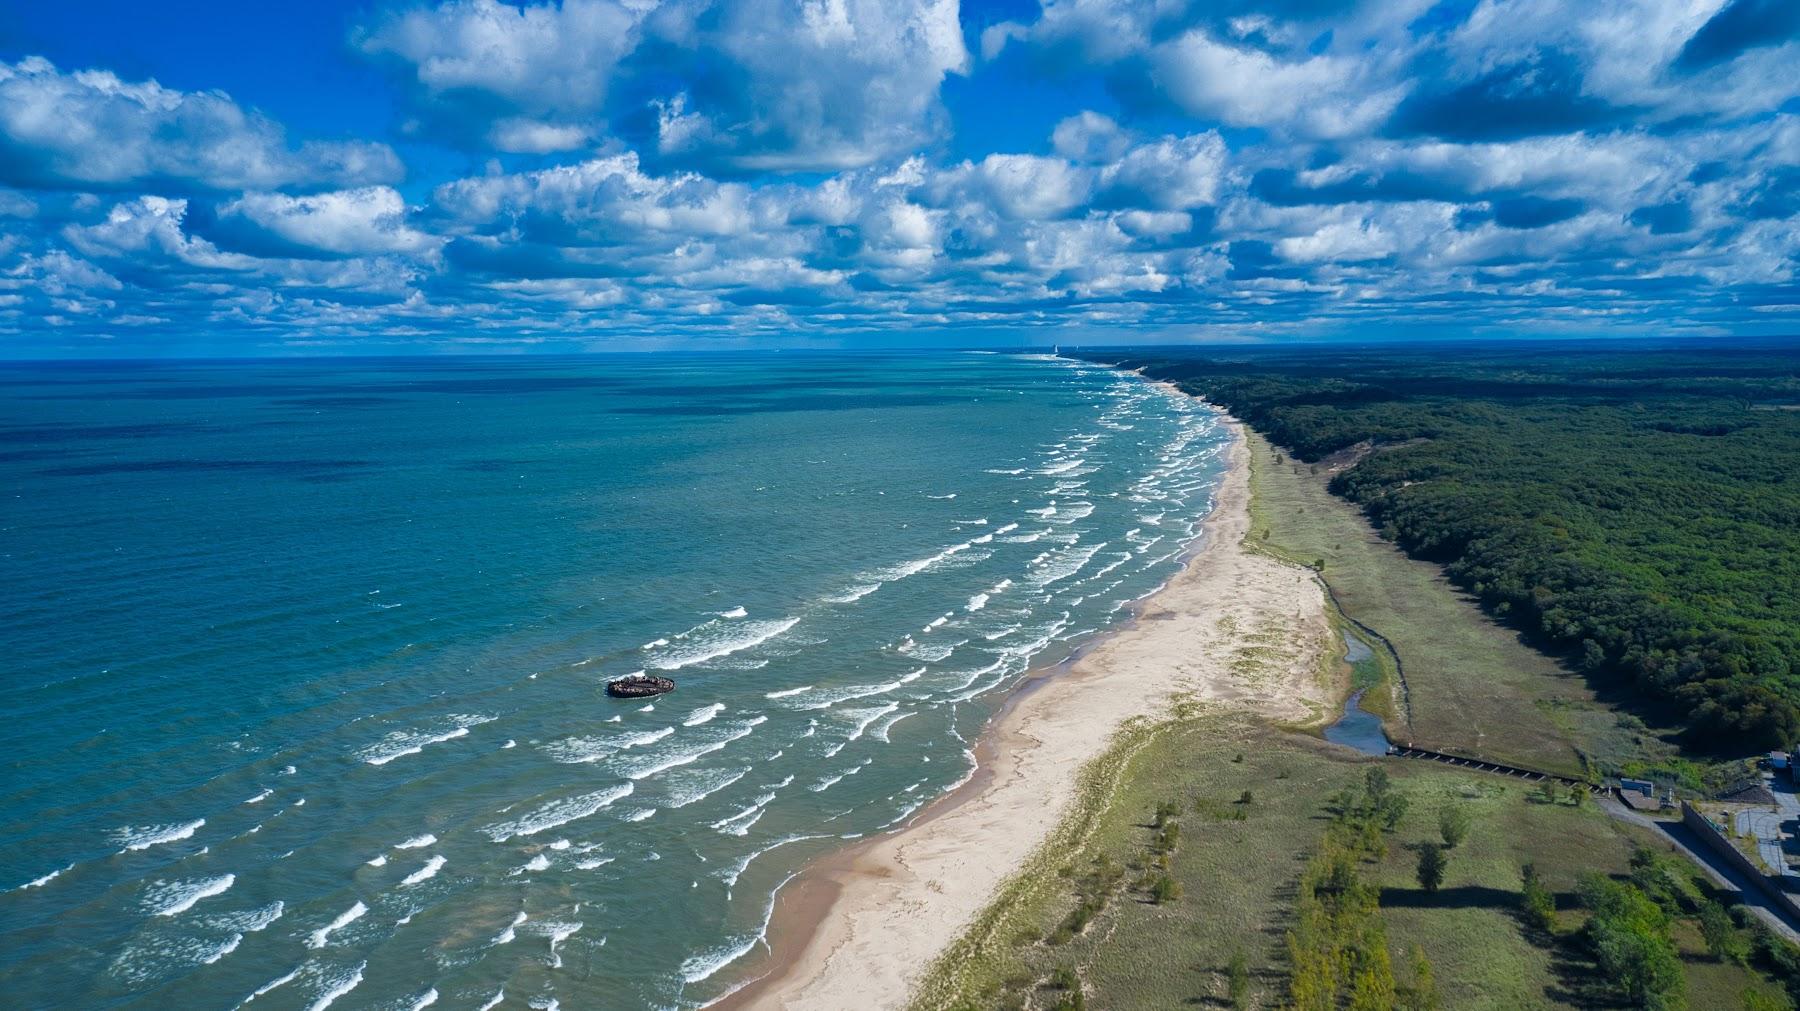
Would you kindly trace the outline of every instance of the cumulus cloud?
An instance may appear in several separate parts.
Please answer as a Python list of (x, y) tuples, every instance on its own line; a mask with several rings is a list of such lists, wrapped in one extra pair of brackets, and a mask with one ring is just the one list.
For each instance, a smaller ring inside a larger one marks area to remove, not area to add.
[(1152, 77), (1184, 111), (1232, 125), (1283, 129), (1310, 137), (1335, 138), (1363, 134), (1386, 119), (1404, 93), (1400, 86), (1370, 85), (1368, 61), (1321, 55), (1287, 62), (1257, 49), (1224, 44), (1195, 30), (1156, 48), (1151, 57)]
[(152, 80), (131, 83), (103, 70), (63, 73), (45, 59), (28, 58), (11, 65), (0, 64), (0, 181), (19, 187), (110, 190), (139, 187), (215, 190), (309, 188), (398, 180), (402, 167), (391, 149), (382, 144), (359, 142), (307, 142), (291, 147), (281, 126), (217, 92), (184, 92), (164, 87)]
[(408, 79), (417, 100), (439, 129), (455, 134), (472, 130), (478, 138), (503, 151), (542, 153), (580, 148), (593, 134), (619, 62), (637, 45), (643, 6), (602, 0), (581, 0), (515, 7), (490, 0), (453, 0), (438, 6), (393, 12), (357, 32), (354, 40), (364, 53), (391, 61)]
[(1062, 0), (980, 32), (980, 60), (970, 59), (954, 2), (835, 0), (569, 0), (508, 6), (491, 0), (405, 1), (353, 33), (354, 46), (403, 84), (401, 131), (457, 145), (480, 170), (441, 174), (402, 194), (392, 153), (380, 145), (290, 143), (280, 126), (214, 92), (182, 92), (28, 60), (1, 70), (0, 154), (0, 333), (245, 332), (271, 339), (518, 342), (822, 337), (931, 327), (1250, 328), (1263, 335), (1347, 333), (1369, 323), (1467, 330), (1606, 325), (1676, 333), (1745, 325), (1792, 328), (1800, 231), (1800, 26), (1764, 0), (1489, 0), (1459, 5), (1420, 0)]
[(388, 187), (369, 187), (300, 196), (271, 193), (246, 194), (219, 207), (211, 225), (216, 237), (229, 236), (230, 246), (266, 255), (345, 257), (388, 253), (424, 255), (434, 250), (442, 241), (410, 227), (407, 220), (408, 209), (399, 193)]
[(455, 0), (392, 14), (357, 33), (359, 48), (399, 69), (411, 86), (427, 130), (508, 151), (541, 153), (581, 148), (609, 133), (629, 138), (643, 153), (669, 165), (742, 173), (843, 169), (904, 153), (944, 126), (936, 92), (943, 78), (968, 66), (955, 0), (739, 0), (731, 3), (685, 0), (664, 4), (582, 0), (511, 7), (489, 0)]

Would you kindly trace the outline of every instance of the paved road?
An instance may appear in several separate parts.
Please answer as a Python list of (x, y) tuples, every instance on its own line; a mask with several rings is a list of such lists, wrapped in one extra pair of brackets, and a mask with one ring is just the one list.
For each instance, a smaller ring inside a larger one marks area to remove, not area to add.
[(1613, 818), (1652, 829), (1699, 865), (1718, 884), (1737, 893), (1746, 906), (1773, 929), (1795, 943), (1800, 945), (1800, 923), (1796, 921), (1739, 871), (1720, 858), (1683, 823), (1653, 820), (1627, 808), (1614, 798), (1608, 797), (1600, 801), (1601, 808)]
[(1740, 836), (1755, 838), (1759, 855), (1768, 869), (1783, 874), (1787, 873), (1786, 857), (1781, 841), (1781, 828), (1784, 817), (1781, 813), (1763, 810), (1742, 810), (1735, 815), (1735, 829)]

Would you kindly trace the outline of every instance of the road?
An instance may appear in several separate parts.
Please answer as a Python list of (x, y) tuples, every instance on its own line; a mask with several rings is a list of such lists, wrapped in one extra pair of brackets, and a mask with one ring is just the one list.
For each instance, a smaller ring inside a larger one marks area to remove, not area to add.
[(1756, 915), (1772, 928), (1795, 944), (1800, 944), (1800, 924), (1739, 871), (1718, 856), (1682, 822), (1666, 822), (1654, 820), (1627, 808), (1614, 798), (1608, 797), (1600, 801), (1601, 808), (1611, 816), (1625, 822), (1650, 828), (1695, 862), (1719, 885), (1738, 893), (1740, 899)]

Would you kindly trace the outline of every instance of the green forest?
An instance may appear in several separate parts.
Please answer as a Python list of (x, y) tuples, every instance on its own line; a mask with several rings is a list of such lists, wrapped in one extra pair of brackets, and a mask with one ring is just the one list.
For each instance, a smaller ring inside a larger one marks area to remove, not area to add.
[(1722, 753), (1800, 741), (1800, 345), (1494, 343), (1091, 353), (1087, 357), (1170, 381), (1229, 410), (1300, 461), (1356, 462), (1335, 474), (1330, 490), (1360, 505), (1378, 530), (1413, 556), (1438, 562), (1489, 611), (1617, 694), (1686, 730), (1689, 746)]

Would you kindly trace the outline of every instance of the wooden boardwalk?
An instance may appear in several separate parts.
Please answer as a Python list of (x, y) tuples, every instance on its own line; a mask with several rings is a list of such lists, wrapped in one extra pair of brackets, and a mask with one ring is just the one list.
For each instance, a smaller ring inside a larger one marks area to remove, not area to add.
[(1588, 789), (1590, 793), (1601, 794), (1608, 792), (1605, 787), (1565, 776), (1474, 758), (1407, 746), (1391, 745), (1388, 754), (1393, 757), (1426, 760), (1519, 779), (1529, 782), (1553, 781), (1568, 786), (1578, 786)]

